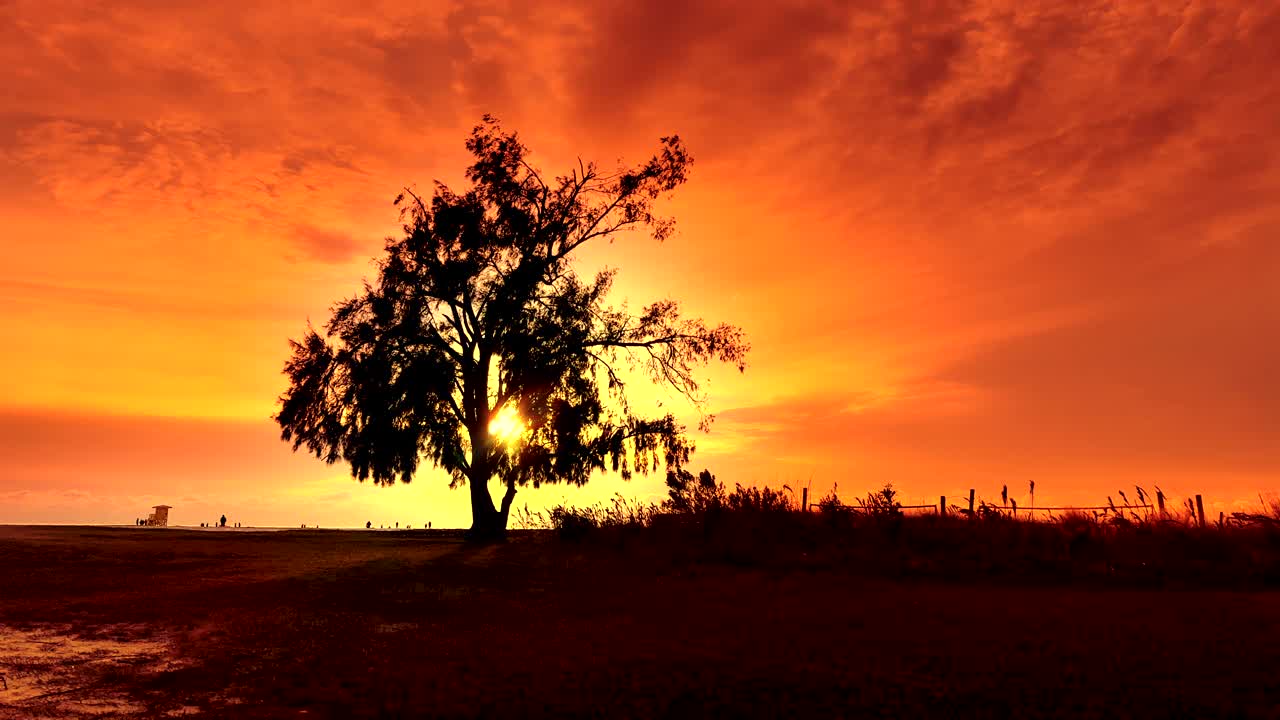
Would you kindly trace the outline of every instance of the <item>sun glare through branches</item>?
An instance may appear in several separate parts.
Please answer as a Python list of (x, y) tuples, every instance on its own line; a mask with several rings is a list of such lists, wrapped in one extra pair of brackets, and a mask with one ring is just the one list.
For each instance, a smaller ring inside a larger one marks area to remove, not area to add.
[(510, 444), (518, 439), (527, 429), (524, 421), (519, 415), (516, 409), (511, 406), (504, 406), (493, 414), (489, 422), (488, 431), (501, 443)]

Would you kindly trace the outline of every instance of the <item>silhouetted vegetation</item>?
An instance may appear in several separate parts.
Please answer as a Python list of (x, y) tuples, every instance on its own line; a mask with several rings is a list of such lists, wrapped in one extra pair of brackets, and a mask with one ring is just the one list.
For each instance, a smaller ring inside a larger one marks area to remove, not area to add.
[[(276, 417), (286, 439), (330, 463), (347, 462), (355, 478), (382, 484), (411, 480), (423, 460), (450, 473), (453, 485), (470, 486), (475, 537), (492, 537), (503, 533), (518, 486), (560, 482), (582, 485), (595, 470), (611, 469), (625, 478), (662, 467), (679, 471), (693, 447), (672, 414), (654, 418), (631, 412), (623, 368), (642, 370), (651, 381), (672, 387), (700, 408), (703, 401), (694, 368), (715, 360), (743, 368), (748, 347), (739, 328), (682, 318), (677, 302), (663, 299), (634, 312), (606, 304), (614, 271), (582, 279), (571, 264), (576, 250), (592, 241), (611, 241), (628, 230), (645, 230), (660, 241), (672, 233), (673, 221), (654, 215), (654, 201), (684, 183), (692, 160), (678, 136), (662, 138), (659, 151), (643, 165), (608, 172), (584, 163), (557, 178), (545, 177), (528, 163), (529, 149), (487, 115), (466, 143), (475, 160), (465, 173), (473, 185), (460, 194), (438, 182), (429, 201), (409, 189), (395, 200), (402, 212), (404, 237), (388, 240), (377, 280), (357, 296), (336, 306), (323, 334), (309, 328), (284, 369), (291, 381)], [(495, 477), (506, 490), (496, 507), (487, 486)], [(504, 418), (510, 438), (491, 436), (494, 418)]]
[(631, 554), (680, 562), (727, 562), (774, 567), (821, 567), (862, 574), (962, 581), (986, 578), (1055, 583), (1082, 581), (1165, 586), (1280, 586), (1280, 503), (1266, 503), (1259, 513), (1236, 512), (1221, 524), (1200, 528), (1193, 513), (1143, 511), (1128, 501), (1104, 511), (1045, 514), (1038, 520), (1013, 515), (1009, 508), (984, 503), (972, 517), (962, 514), (904, 513), (891, 484), (851, 505), (842, 503), (835, 489), (805, 513), (787, 492), (738, 486), (730, 492), (706, 470), (697, 476), (682, 470), (668, 475), (669, 498), (659, 504), (630, 502), (618, 495), (612, 504), (589, 507), (558, 506), (545, 513), (523, 511), (518, 520), (524, 528), (551, 528), (561, 539), (602, 544)]
[[(733, 491), (727, 493), (724, 484), (717, 482), (709, 470), (702, 470), (696, 478), (689, 472), (682, 468), (667, 472), (668, 498), (660, 505), (663, 511), (679, 513), (702, 513), (727, 510), (742, 512), (770, 512), (796, 510), (795, 498), (770, 488), (745, 487), (738, 483)], [(789, 486), (784, 486), (784, 490), (790, 491)]]

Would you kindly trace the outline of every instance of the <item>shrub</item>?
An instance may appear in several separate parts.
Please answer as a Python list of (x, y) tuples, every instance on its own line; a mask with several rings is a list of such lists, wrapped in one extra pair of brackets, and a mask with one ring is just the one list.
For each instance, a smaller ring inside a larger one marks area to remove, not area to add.
[(887, 483), (881, 490), (868, 494), (864, 499), (862, 504), (867, 513), (873, 515), (901, 515), (901, 504), (897, 498), (897, 492), (891, 483)]
[[(725, 504), (729, 510), (743, 512), (766, 512), (771, 513), (793, 511), (799, 509), (793, 499), (782, 491), (769, 488), (748, 488), (736, 483), (734, 492), (730, 493)], [(789, 486), (784, 486), (784, 490), (790, 490)]]
[(668, 499), (662, 502), (662, 509), (669, 512), (702, 514), (711, 511), (722, 509), (728, 501), (723, 484), (718, 483), (709, 470), (704, 469), (695, 477), (688, 470), (680, 469), (667, 472), (666, 484), (668, 488)]

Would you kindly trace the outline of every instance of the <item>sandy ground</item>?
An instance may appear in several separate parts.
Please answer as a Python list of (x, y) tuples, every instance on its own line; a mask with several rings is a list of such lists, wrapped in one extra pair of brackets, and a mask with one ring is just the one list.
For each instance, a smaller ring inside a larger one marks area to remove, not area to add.
[(0, 527), (0, 691), (0, 718), (207, 717), (743, 716), (933, 716), (1280, 717), (1280, 594), (1264, 592), (1170, 591), (874, 580), (846, 572), (657, 563), (525, 537), (497, 547), (471, 548), (449, 533), (308, 531), (215, 533), (186, 530)]

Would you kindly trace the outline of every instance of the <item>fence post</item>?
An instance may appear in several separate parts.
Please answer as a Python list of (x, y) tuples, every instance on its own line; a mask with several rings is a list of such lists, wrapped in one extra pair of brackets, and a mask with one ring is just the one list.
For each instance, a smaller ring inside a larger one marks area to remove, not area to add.
[(1198, 494), (1195, 496), (1198, 518), (1198, 523), (1200, 528), (1204, 528), (1206, 524), (1203, 504), (1202, 495)]
[(802, 507), (804, 512), (808, 512), (809, 503), (808, 500), (808, 487), (802, 489)]
[(940, 496), (939, 509), (939, 516), (946, 516), (946, 496)]
[(968, 509), (970, 517), (973, 517), (974, 509), (975, 495), (975, 491), (972, 487), (969, 492), (968, 505)]

